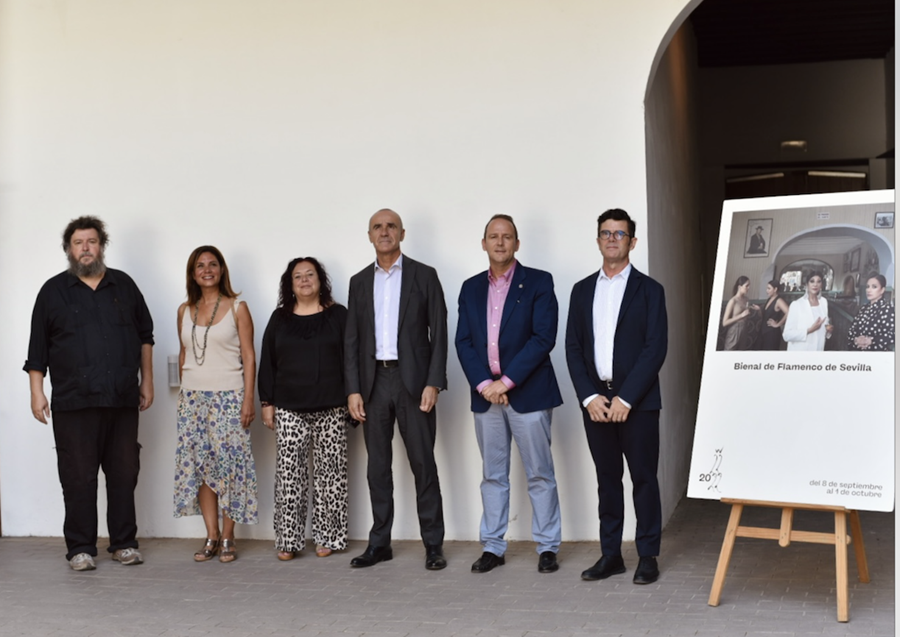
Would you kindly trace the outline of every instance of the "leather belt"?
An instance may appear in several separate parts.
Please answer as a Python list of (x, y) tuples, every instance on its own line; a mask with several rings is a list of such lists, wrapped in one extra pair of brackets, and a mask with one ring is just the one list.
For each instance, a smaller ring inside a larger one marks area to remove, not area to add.
[(391, 368), (400, 366), (398, 360), (376, 360), (376, 365), (380, 367)]

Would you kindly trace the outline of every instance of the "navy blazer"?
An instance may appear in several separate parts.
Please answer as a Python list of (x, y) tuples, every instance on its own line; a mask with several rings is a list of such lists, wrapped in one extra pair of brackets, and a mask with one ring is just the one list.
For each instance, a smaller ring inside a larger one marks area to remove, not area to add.
[[(661, 410), (661, 399), (658, 375), (667, 354), (667, 318), (663, 288), (658, 282), (638, 271), (632, 266), (618, 317), (614, 340), (613, 363), (613, 392), (637, 410)], [(579, 402), (594, 394), (605, 394), (605, 383), (601, 382), (596, 368), (594, 349), (593, 305), (599, 271), (575, 284), (571, 295), (566, 334), (566, 354), (569, 371)]]
[[(398, 354), (401, 377), (408, 392), (418, 400), (426, 386), (433, 386), (443, 390), (447, 388), (446, 366), (448, 345), (447, 312), (442, 288), (435, 269), (403, 255), (398, 330)], [(375, 352), (374, 288), (374, 261), (351, 278), (348, 299), (348, 314), (344, 340), (345, 390), (347, 394), (360, 393), (365, 403), (369, 401), (376, 373)]]
[[(525, 413), (553, 408), (563, 403), (549, 354), (555, 346), (558, 323), (558, 305), (554, 290), (552, 276), (547, 272), (526, 267), (517, 262), (501, 317), (499, 344), (501, 371), (517, 385), (507, 393), (510, 405), (518, 412)], [(487, 270), (463, 282), (459, 297), (459, 317), (455, 342), (459, 359), (471, 388), (471, 407), (474, 412), (482, 413), (488, 410), (491, 404), (475, 390), (478, 384), (493, 377), (487, 358), (487, 303), (489, 283)]]

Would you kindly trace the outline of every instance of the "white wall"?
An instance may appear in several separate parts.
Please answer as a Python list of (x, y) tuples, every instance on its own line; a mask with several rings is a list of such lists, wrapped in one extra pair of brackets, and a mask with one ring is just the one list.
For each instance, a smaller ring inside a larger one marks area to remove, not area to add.
[[(257, 322), (257, 343), (275, 300), (278, 275), (290, 257), (312, 253), (327, 264), (341, 302), (345, 302), (347, 278), (374, 258), (364, 232), (369, 214), (386, 205), (402, 214), (407, 230), (406, 253), (438, 267), (456, 328), (455, 299), (462, 280), (487, 266), (479, 241), (484, 222), (496, 211), (515, 215), (522, 240), (521, 261), (555, 273), (563, 326), (571, 285), (600, 264), (593, 237), (596, 214), (611, 206), (625, 207), (647, 228), (643, 96), (657, 49), (685, 0), (512, 0), (283, 2), (276, 0), (81, 0), (0, 0), (0, 264), (4, 327), (0, 336), (0, 497), (5, 535), (60, 535), (63, 504), (56, 475), (52, 431), (31, 418), (24, 362), (33, 300), (42, 282), (65, 267), (58, 236), (69, 219), (88, 212), (105, 218), (112, 235), (107, 262), (130, 273), (141, 286), (156, 321), (156, 402), (141, 419), (142, 469), (137, 499), (142, 536), (203, 536), (201, 520), (170, 517), (176, 392), (166, 386), (166, 356), (176, 352), (175, 309), (184, 298), (184, 261), (195, 246), (209, 242), (221, 248)], [(464, 377), (451, 352), (448, 391), (440, 397), (437, 457), (443, 486), (448, 539), (477, 539), (480, 468)], [(597, 538), (596, 484), (561, 346), (552, 353), (567, 403), (555, 413), (554, 442), (566, 540)], [(272, 538), (273, 436), (257, 422), (252, 433), (260, 480), (261, 524), (238, 531), (243, 537)], [(364, 539), (370, 522), (361, 432), (351, 434), (351, 536)], [(418, 538), (411, 479), (398, 442), (396, 538)], [(510, 538), (530, 539), (530, 511), (521, 470), (515, 468)], [(644, 240), (634, 256), (637, 266), (646, 270), (651, 241)]]

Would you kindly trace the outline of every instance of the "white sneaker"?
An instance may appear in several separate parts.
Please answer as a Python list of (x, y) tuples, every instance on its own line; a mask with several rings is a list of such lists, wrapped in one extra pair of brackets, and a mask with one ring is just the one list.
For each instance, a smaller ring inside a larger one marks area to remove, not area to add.
[(112, 555), (112, 559), (121, 563), (124, 565), (135, 565), (143, 563), (143, 558), (140, 552), (134, 548), (123, 548), (115, 551)]
[(69, 560), (70, 568), (76, 571), (83, 571), (94, 570), (96, 566), (92, 556), (86, 553), (78, 553)]

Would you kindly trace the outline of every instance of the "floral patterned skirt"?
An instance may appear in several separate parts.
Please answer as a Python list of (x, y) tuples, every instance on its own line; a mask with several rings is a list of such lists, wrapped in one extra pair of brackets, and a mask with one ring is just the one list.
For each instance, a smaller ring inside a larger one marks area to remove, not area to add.
[(220, 508), (230, 519), (243, 524), (258, 523), (258, 488), (249, 430), (239, 424), (244, 389), (224, 391), (199, 391), (182, 389), (179, 395), (177, 414), (177, 437), (174, 502), (174, 516), (201, 515), (198, 498), (198, 489), (205, 483), (217, 494)]

